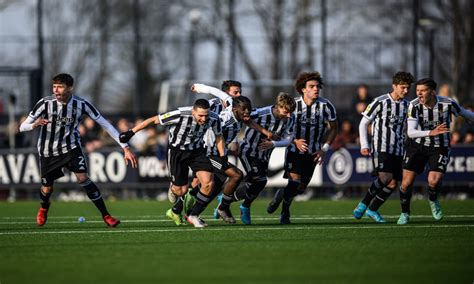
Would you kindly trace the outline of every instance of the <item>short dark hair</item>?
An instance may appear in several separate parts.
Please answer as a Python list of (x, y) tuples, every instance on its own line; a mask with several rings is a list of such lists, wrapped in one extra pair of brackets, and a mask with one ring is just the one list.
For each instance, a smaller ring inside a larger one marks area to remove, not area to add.
[(52, 79), (52, 83), (55, 84), (64, 84), (70, 87), (72, 87), (74, 83), (74, 80), (72, 76), (66, 73), (62, 73), (55, 75)]
[(324, 84), (320, 73), (318, 72), (301, 72), (297, 77), (295, 83), (295, 88), (297, 92), (301, 95), (303, 95), (302, 89), (306, 87), (306, 82), (309, 81), (317, 81), (319, 84), (318, 88), (319, 87), (321, 90)]
[(241, 96), (233, 98), (232, 105), (233, 108), (239, 107), (245, 109), (251, 110), (252, 108), (250, 99), (244, 96)]
[(210, 104), (209, 104), (208, 100), (204, 99), (198, 99), (194, 102), (193, 107), (193, 109), (201, 108), (202, 109), (208, 109), (210, 108)]
[(225, 92), (229, 91), (230, 87), (235, 86), (241, 88), (241, 83), (238, 81), (230, 80), (227, 80), (223, 81), (221, 86), (221, 90)]
[(413, 75), (412, 74), (408, 72), (404, 72), (400, 71), (401, 72), (397, 72), (392, 78), (392, 84), (397, 85), (406, 84), (411, 85), (414, 81), (415, 80)]
[(437, 84), (433, 79), (429, 78), (425, 78), (418, 80), (416, 83), (416, 85), (422, 85), (426, 86), (431, 90), (436, 91), (437, 87)]

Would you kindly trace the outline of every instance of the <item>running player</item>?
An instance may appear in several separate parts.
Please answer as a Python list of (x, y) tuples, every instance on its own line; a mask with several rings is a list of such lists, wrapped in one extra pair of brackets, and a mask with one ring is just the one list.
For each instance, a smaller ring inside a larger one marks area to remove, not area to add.
[[(370, 103), (362, 114), (363, 117), (359, 125), (359, 129), (361, 148), (361, 154), (364, 156), (372, 155), (374, 167), (374, 173), (378, 177), (371, 185), (362, 201), (357, 206), (354, 210), (353, 214), (356, 219), (361, 219), (364, 213), (378, 223), (386, 223), (385, 219), (379, 214), (378, 210), (396, 188), (398, 183), (402, 178), (402, 167), (404, 151), (405, 135), (405, 128), (407, 117), (409, 102), (405, 99), (415, 78), (410, 73), (404, 72), (397, 72), (392, 79), (392, 91), (376, 98)], [(372, 125), (372, 147), (369, 146), (368, 131), (369, 125)]]
[(134, 169), (137, 165), (136, 158), (129, 148), (128, 144), (119, 142), (119, 133), (99, 112), (90, 102), (73, 94), (74, 79), (70, 74), (62, 73), (53, 77), (52, 82), (53, 95), (40, 99), (20, 127), (20, 132), (30, 131), (39, 127), (40, 133), (37, 146), (40, 159), (41, 182), (42, 186), (40, 190), (41, 207), (37, 215), (37, 225), (42, 226), (46, 223), (50, 204), (50, 200), (55, 180), (65, 175), (61, 168), (66, 168), (74, 173), (78, 181), (86, 192), (88, 197), (95, 205), (101, 213), (104, 221), (109, 227), (115, 227), (121, 222), (109, 214), (99, 189), (87, 174), (87, 163), (81, 147), (79, 132), (79, 126), (85, 114), (100, 124), (123, 149), (126, 165), (129, 161)]
[(408, 121), (408, 128), (407, 132), (408, 136), (406, 154), (404, 160), (403, 180), (400, 189), (400, 197), (402, 212), (397, 222), (398, 224), (403, 225), (408, 223), (410, 219), (410, 202), (413, 184), (417, 174), (421, 174), (424, 170), (427, 164), (429, 168), (427, 181), (428, 185), (429, 202), (433, 218), (440, 221), (443, 217), (443, 213), (438, 199), (443, 177), (450, 159), (450, 138), (449, 126), (451, 125), (452, 115), (458, 116), (460, 115), (471, 121), (474, 121), (474, 113), (463, 108), (453, 99), (436, 95), (437, 83), (430, 78), (425, 78), (416, 82), (416, 92), (417, 98), (411, 101), (409, 106)]
[[(290, 206), (293, 199), (296, 195), (304, 193), (312, 177), (315, 168), (317, 164), (322, 164), (325, 154), (329, 149), (330, 145), (334, 140), (337, 134), (338, 128), (336, 117), (336, 109), (330, 101), (320, 96), (320, 92), (323, 86), (323, 81), (319, 72), (302, 72), (297, 78), (295, 84), (295, 88), (301, 96), (296, 99), (296, 107), (294, 114), (296, 119), (293, 132), (294, 140), (288, 147), (286, 151), (285, 168), (285, 173), (284, 177), (288, 179), (288, 185), (283, 189), (279, 189), (270, 203), (267, 208), (267, 212), (271, 214), (276, 211), (282, 201), (283, 202), (280, 218), (280, 224), (290, 224)], [(326, 129), (330, 130), (324, 145), (322, 142)]]
[(213, 178), (213, 167), (206, 155), (206, 151), (204, 147), (204, 135), (208, 129), (212, 129), (215, 135), (217, 148), (221, 161), (227, 161), (225, 154), (225, 148), (220, 121), (217, 114), (209, 111), (210, 105), (208, 101), (204, 99), (197, 99), (192, 107), (182, 107), (169, 112), (148, 118), (141, 123), (137, 125), (132, 129), (120, 134), (120, 140), (127, 143), (133, 136), (137, 132), (145, 128), (152, 123), (159, 125), (169, 126), (168, 163), (171, 179), (171, 196), (170, 200), (173, 204), (172, 208), (166, 212), (166, 216), (175, 222), (176, 225), (180, 225), (185, 224), (182, 214), (183, 208), (183, 196), (187, 193), (188, 187), (188, 168), (191, 168), (198, 178), (201, 185), (200, 190), (197, 194), (197, 200), (193, 207), (187, 220), (196, 227), (202, 228), (208, 226), (199, 216), (211, 201), (210, 196), (214, 185)]

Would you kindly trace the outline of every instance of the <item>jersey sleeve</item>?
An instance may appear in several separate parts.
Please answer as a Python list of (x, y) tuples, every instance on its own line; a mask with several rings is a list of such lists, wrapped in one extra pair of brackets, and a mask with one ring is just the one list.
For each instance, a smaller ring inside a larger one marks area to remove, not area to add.
[(373, 121), (378, 113), (379, 113), (381, 106), (381, 101), (377, 100), (375, 100), (369, 104), (366, 108), (364, 112), (362, 112), (362, 115), (370, 121)]
[(408, 119), (406, 120), (417, 120), (418, 114), (418, 109), (414, 104), (410, 103), (408, 109)]
[(46, 109), (46, 105), (44, 99), (40, 99), (29, 113), (29, 115), (28, 116), (34, 120), (38, 119), (39, 117), (45, 113)]
[(325, 110), (325, 116), (328, 121), (335, 121), (337, 118), (336, 109), (333, 104), (329, 101), (327, 101), (327, 103), (324, 112)]
[(89, 102), (86, 100), (84, 100), (84, 110), (90, 118), (96, 121), (98, 120), (101, 116), (100, 112)]
[(175, 110), (161, 114), (158, 115), (158, 119), (161, 125), (172, 125), (178, 123), (181, 117), (181, 111), (178, 109)]
[(222, 126), (221, 122), (219, 118), (215, 119), (214, 118), (211, 126), (213, 131), (216, 136), (221, 135), (222, 135)]

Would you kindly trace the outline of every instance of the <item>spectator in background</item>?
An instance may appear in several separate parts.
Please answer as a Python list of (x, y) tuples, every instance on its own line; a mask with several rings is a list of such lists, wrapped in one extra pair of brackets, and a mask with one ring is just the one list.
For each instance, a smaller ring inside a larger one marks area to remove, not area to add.
[[(132, 139), (129, 144), (130, 144), (138, 151), (142, 153), (145, 149), (147, 147), (146, 144), (148, 138), (151, 133), (147, 127), (146, 131), (142, 131), (135, 134), (133, 141)], [(134, 125), (138, 125), (143, 122), (143, 118), (137, 118), (135, 121)], [(153, 128), (155, 127), (154, 125)]]
[(86, 148), (87, 152), (92, 152), (97, 149), (101, 147), (102, 147), (102, 142), (99, 137), (101, 131), (101, 127), (97, 124), (96, 124), (94, 120), (88, 117), (87, 117), (79, 127), (79, 131), (81, 136), (82, 145)]
[(360, 119), (360, 115), (366, 108), (373, 98), (370, 95), (368, 86), (365, 84), (360, 84), (357, 89), (356, 95), (354, 96), (352, 104), (355, 108), (355, 111), (357, 115), (357, 119)]
[[(168, 138), (168, 133), (166, 128), (161, 126), (158, 126), (157, 131), (157, 147), (156, 152), (157, 156), (160, 161), (164, 161), (166, 162), (167, 158)], [(166, 163), (163, 165), (166, 166)]]
[(340, 130), (337, 135), (332, 145), (332, 148), (336, 151), (340, 149), (342, 147), (344, 147), (349, 144), (355, 144), (357, 139), (357, 135), (353, 130), (352, 123), (348, 120), (344, 120), (341, 125)]
[(450, 144), (452, 145), (456, 145), (462, 143), (461, 134), (460, 135), (459, 131), (454, 131), (451, 133), (451, 137)]
[(463, 142), (465, 144), (473, 144), (474, 142), (474, 133), (472, 132), (467, 132), (465, 136)]

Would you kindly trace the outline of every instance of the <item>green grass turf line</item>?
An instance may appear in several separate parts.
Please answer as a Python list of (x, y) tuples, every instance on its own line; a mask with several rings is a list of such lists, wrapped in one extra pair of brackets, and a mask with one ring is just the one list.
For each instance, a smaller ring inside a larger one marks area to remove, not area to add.
[[(112, 214), (120, 217), (123, 223), (116, 229), (106, 228), (92, 202), (74, 203), (53, 202), (47, 224), (39, 229), (35, 223), (38, 202), (0, 203), (0, 283), (7, 283), (259, 283), (447, 283), (472, 283), (474, 276), (474, 201), (441, 201), (446, 218), (439, 222), (432, 220), (427, 200), (413, 202), (412, 223), (401, 228), (396, 225), (399, 208), (398, 200), (392, 199), (380, 209), (381, 213), (388, 217), (389, 224), (376, 224), (364, 218), (358, 221), (350, 217), (357, 200), (295, 202), (292, 207), (293, 225), (280, 227), (277, 214), (269, 215), (264, 211), (268, 200), (257, 201), (252, 208), (252, 215), (257, 217), (253, 225), (245, 226), (240, 223), (232, 226), (210, 220), (211, 208), (203, 214), (211, 227), (204, 229), (195, 229), (190, 226), (178, 227), (165, 219), (164, 212), (170, 206), (168, 202), (120, 201), (107, 203)], [(80, 224), (76, 221), (79, 216), (85, 216), (87, 222)], [(234, 216), (238, 217), (238, 206), (233, 205)], [(22, 233), (12, 235), (1, 233)]]

